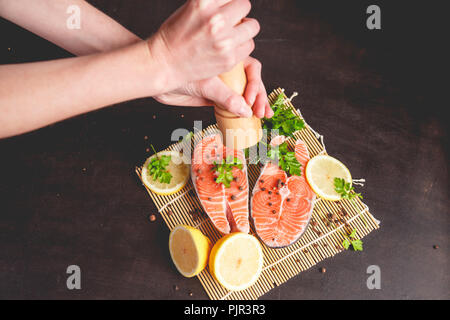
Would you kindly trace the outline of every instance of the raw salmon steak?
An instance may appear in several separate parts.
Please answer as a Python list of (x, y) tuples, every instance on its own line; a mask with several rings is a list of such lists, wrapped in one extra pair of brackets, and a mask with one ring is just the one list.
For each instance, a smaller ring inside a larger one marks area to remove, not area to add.
[[(237, 231), (249, 233), (249, 222), (248, 201), (249, 197), (247, 171), (245, 156), (242, 151), (230, 149), (223, 145), (221, 134), (214, 134), (205, 137), (195, 145), (192, 159), (191, 176), (196, 192), (205, 211), (215, 226), (221, 233), (226, 234)], [(222, 183), (216, 183), (217, 174), (214, 169), (214, 162), (221, 163), (230, 156), (235, 157), (241, 160), (243, 166), (242, 170), (235, 167), (232, 168), (233, 180), (228, 188)]]
[[(302, 175), (298, 176), (294, 175), (290, 176), (275, 163), (269, 162), (265, 164), (257, 181), (253, 190), (251, 202), (251, 214), (255, 229), (258, 236), (268, 247), (277, 248), (289, 246), (298, 240), (305, 231), (310, 220), (316, 196), (306, 181), (303, 174), (306, 164), (309, 159), (309, 153), (306, 144), (301, 140), (297, 140), (295, 144), (295, 156), (302, 166)], [(275, 146), (285, 142), (285, 137), (281, 136), (277, 136), (272, 140), (271, 145)]]

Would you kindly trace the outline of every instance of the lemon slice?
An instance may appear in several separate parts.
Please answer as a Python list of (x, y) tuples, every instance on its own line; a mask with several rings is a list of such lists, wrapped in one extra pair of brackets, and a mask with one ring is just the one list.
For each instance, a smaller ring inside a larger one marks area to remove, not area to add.
[(333, 201), (337, 201), (341, 199), (341, 195), (335, 191), (334, 180), (336, 178), (342, 178), (347, 182), (352, 182), (352, 178), (349, 170), (342, 162), (328, 155), (318, 155), (308, 161), (305, 171), (305, 176), (307, 181), (315, 193), (323, 199)]
[(151, 160), (157, 156), (155, 155), (149, 157), (144, 164), (142, 170), (141, 175), (143, 183), (152, 191), (160, 195), (169, 195), (177, 192), (183, 188), (188, 181), (190, 173), (188, 162), (179, 152), (173, 151), (163, 151), (158, 153), (158, 156), (166, 155), (167, 156), (171, 156), (171, 160), (169, 164), (166, 169), (172, 176), (170, 183), (162, 183), (158, 180), (153, 180), (153, 176), (150, 176), (148, 166)]
[(190, 226), (178, 225), (171, 231), (169, 238), (169, 249), (171, 257), (176, 267), (181, 274), (186, 277), (192, 277), (198, 275), (206, 266), (208, 262), (208, 258), (211, 247), (211, 241), (199, 230)]
[(263, 263), (263, 255), (260, 243), (254, 236), (245, 233), (237, 232), (225, 236), (216, 243), (211, 252), (209, 262), (209, 268), (211, 273), (219, 283), (223, 285), (226, 289), (234, 291), (244, 290), (254, 284), (261, 274)]

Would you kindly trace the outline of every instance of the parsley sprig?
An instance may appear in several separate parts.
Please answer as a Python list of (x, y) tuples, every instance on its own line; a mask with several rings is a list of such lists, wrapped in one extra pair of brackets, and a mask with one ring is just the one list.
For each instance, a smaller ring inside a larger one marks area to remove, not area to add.
[(217, 174), (216, 183), (223, 183), (226, 188), (230, 188), (230, 183), (232, 182), (234, 178), (232, 174), (232, 168), (235, 167), (242, 170), (243, 169), (243, 165), (241, 160), (240, 159), (236, 157), (228, 156), (226, 160), (224, 159), (223, 158), (221, 163), (216, 163), (214, 160), (214, 170)]
[(288, 106), (285, 106), (284, 93), (280, 93), (274, 103), (270, 106), (274, 112), (274, 115), (270, 118), (263, 118), (263, 128), (269, 130), (278, 130), (279, 135), (283, 135), (288, 137), (292, 137), (295, 132), (304, 128), (305, 124), (303, 120), (291, 111)]
[(153, 146), (152, 144), (151, 146), (155, 154), (155, 158), (152, 159), (148, 165), (149, 173), (152, 178), (154, 181), (159, 179), (159, 182), (169, 184), (172, 178), (172, 177), (171, 173), (166, 170), (166, 168), (169, 164), (171, 160), (171, 156), (164, 155), (160, 156), (159, 157)]
[(270, 149), (268, 153), (268, 157), (273, 160), (278, 162), (279, 167), (283, 170), (291, 175), (295, 175), (300, 176), (301, 174), (301, 165), (295, 156), (295, 152), (289, 151), (288, 146), (286, 142), (285, 142), (275, 147)]
[(357, 196), (358, 197), (363, 200), (363, 196), (359, 193), (351, 192), (355, 190), (354, 189), (351, 184), (350, 182), (346, 182), (345, 179), (335, 177), (334, 180), (335, 191), (339, 194), (340, 194), (342, 199), (354, 200)]
[(352, 246), (354, 251), (363, 251), (363, 244), (362, 240), (358, 239), (356, 239), (356, 229), (352, 229), (354, 230), (348, 235), (345, 235), (345, 238), (342, 243), (342, 245), (347, 251), (349, 248), (351, 244)]

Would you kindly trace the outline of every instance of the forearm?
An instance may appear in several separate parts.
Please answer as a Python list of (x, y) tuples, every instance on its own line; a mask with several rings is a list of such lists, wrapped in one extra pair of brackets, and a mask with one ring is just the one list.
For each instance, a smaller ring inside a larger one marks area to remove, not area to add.
[(146, 42), (142, 42), (111, 52), (87, 56), (50, 61), (15, 65), (0, 66), (0, 137), (11, 136), (35, 129), (73, 116), (109, 105), (132, 99), (155, 95), (163, 92), (163, 88), (168, 86), (164, 68), (152, 57)]
[[(85, 1), (81, 0), (0, 0), (0, 15), (9, 20), (42, 37), (76, 55), (85, 55), (100, 52), (110, 51), (139, 41), (138, 37), (115, 21)], [(67, 26), (67, 20), (70, 15), (66, 12), (70, 5), (75, 5), (80, 8), (81, 18), (81, 29), (69, 29)]]

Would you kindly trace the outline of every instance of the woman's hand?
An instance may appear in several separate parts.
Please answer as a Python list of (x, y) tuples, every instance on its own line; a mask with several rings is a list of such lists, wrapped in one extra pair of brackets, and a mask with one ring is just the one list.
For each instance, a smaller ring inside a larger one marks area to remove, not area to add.
[(243, 97), (237, 94), (226, 86), (217, 76), (208, 79), (191, 82), (177, 89), (170, 92), (155, 96), (153, 97), (159, 102), (170, 105), (181, 106), (211, 106), (215, 104), (222, 106), (231, 112), (245, 117), (249, 116), (246, 106), (241, 112), (240, 107), (248, 105), (252, 106), (253, 114), (259, 118), (269, 118), (274, 114), (268, 103), (267, 94), (261, 76), (261, 62), (251, 57), (244, 59), (244, 65), (248, 81), (246, 89)]
[[(250, 10), (250, 2), (246, 0), (190, 0), (164, 23), (158, 32), (148, 41), (138, 41), (137, 37), (82, 0), (72, 0), (82, 8), (89, 19), (82, 33), (54, 32), (54, 25), (58, 25), (59, 17), (60, 8), (73, 1), (24, 1), (0, 1), (2, 14), (77, 54), (100, 52), (86, 56), (25, 64), (12, 64), (0, 66), (0, 137), (6, 137), (29, 131), (70, 117), (106, 106), (133, 99), (152, 96), (165, 103), (180, 105), (210, 105), (214, 101), (232, 112), (247, 116), (252, 113), (248, 105), (253, 105), (253, 113), (258, 116), (271, 116), (261, 79), (259, 62), (248, 57), (254, 48), (253, 37), (259, 32), (259, 25), (255, 19), (244, 19)], [(231, 69), (238, 61), (245, 61), (248, 85), (243, 98), (226, 87), (216, 76)], [(46, 24), (42, 25), (39, 13), (47, 15)], [(29, 21), (36, 11), (39, 18)]]
[[(170, 17), (148, 41), (151, 56), (161, 64), (161, 68), (165, 70), (167, 78), (163, 84), (167, 89), (171, 90), (184, 86), (192, 86), (192, 82), (200, 80), (208, 79), (231, 69), (234, 65), (248, 57), (254, 49), (254, 38), (260, 30), (258, 22), (254, 19), (245, 18), (252, 8), (249, 0), (189, 0)], [(215, 80), (203, 81), (204, 85), (209, 84)]]

